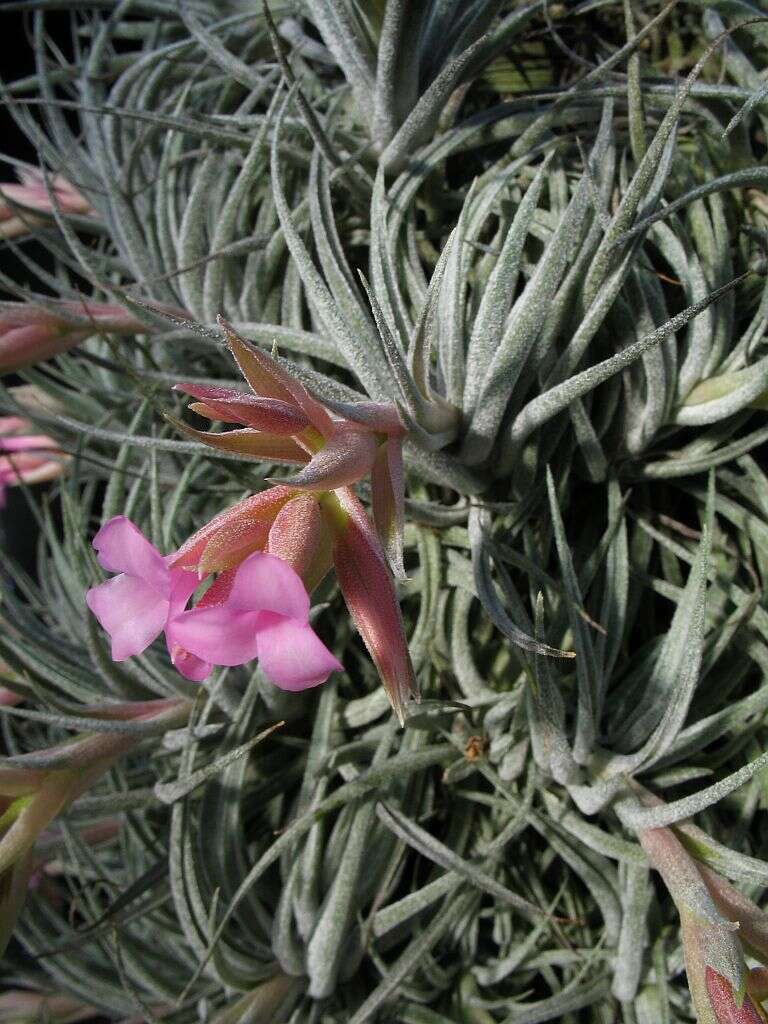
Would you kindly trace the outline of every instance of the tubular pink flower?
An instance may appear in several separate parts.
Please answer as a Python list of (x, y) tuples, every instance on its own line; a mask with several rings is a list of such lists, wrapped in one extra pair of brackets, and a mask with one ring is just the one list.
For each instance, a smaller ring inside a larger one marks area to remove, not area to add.
[(330, 672), (343, 667), (323, 645), (309, 625), (309, 598), (298, 574), (279, 558), (257, 552), (244, 560), (236, 571), (219, 578), (192, 611), (185, 608), (199, 582), (198, 574), (171, 566), (178, 556), (166, 560), (128, 519), (116, 516), (99, 531), (93, 541), (101, 566), (120, 574), (87, 592), (87, 604), (112, 639), (112, 658), (118, 662), (143, 651), (163, 632), (173, 666), (185, 677), (199, 682), (206, 678), (214, 665), (236, 666), (258, 658), (268, 679), (283, 689), (299, 690), (323, 682)]
[[(378, 670), (391, 703), (400, 721), (404, 721), (406, 703), (418, 697), (418, 688), (410, 658), (394, 584), (382, 548), (364, 510), (353, 492), (346, 489), (314, 495), (298, 493), (286, 487), (275, 487), (238, 504), (212, 521), (193, 537), (171, 558), (171, 565), (206, 571), (230, 569), (243, 549), (268, 546), (269, 552), (284, 556), (308, 586), (320, 581), (333, 563), (345, 601)], [(274, 656), (262, 640), (257, 652), (266, 675), (279, 685), (292, 689), (287, 677), (272, 667)], [(237, 570), (231, 590), (222, 601), (228, 608), (249, 609), (258, 607), (258, 603), (246, 604), (241, 599), (240, 571), (257, 556), (253, 555)], [(297, 644), (297, 638), (289, 638), (292, 626), (271, 623), (270, 634), (288, 644)], [(201, 657), (217, 657), (216, 653), (190, 645), (186, 632), (182, 644)], [(267, 621), (260, 619), (261, 630)]]
[[(242, 338), (220, 317), (219, 322), (234, 358), (252, 390), (252, 397), (230, 389), (184, 384), (176, 386), (199, 400), (190, 406), (196, 413), (245, 427), (223, 432), (198, 432), (181, 421), (171, 420), (186, 434), (214, 447), (239, 454), (244, 458), (303, 464), (303, 468), (294, 476), (220, 514), (188, 540), (170, 560), (171, 566), (206, 572), (226, 572), (262, 550), (277, 555), (298, 572), (307, 588), (313, 589), (334, 563), (344, 598), (378, 670), (390, 702), (402, 724), (407, 702), (419, 696), (393, 580), (386, 559), (400, 578), (404, 576), (402, 549), (404, 491), (402, 444), (406, 432), (395, 404), (368, 402), (327, 408), (276, 360)], [(260, 620), (258, 652), (265, 673), (278, 684), (293, 689), (307, 684), (296, 677), (302, 657), (311, 660), (314, 645), (298, 619), (268, 621), (266, 610)], [(349, 486), (370, 476), (375, 529)], [(278, 663), (281, 649), (303, 652), (294, 665)], [(230, 596), (219, 599), (219, 605), (233, 609)], [(231, 593), (238, 594), (237, 575)], [(201, 652), (187, 643), (187, 650)]]

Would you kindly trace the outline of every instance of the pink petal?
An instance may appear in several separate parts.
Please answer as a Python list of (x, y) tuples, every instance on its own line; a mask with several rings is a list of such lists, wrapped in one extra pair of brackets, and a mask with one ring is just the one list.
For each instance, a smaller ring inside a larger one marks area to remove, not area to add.
[(301, 624), (308, 621), (310, 601), (301, 579), (294, 570), (279, 558), (261, 553), (255, 553), (245, 560), (237, 571), (227, 604), (238, 611), (271, 611), (298, 620)]
[(257, 655), (257, 622), (259, 613), (255, 611), (237, 611), (226, 605), (221, 605), (185, 612), (170, 621), (166, 629), (166, 640), (171, 654), (177, 646), (209, 663), (228, 666), (239, 665), (254, 659)]
[(172, 664), (180, 674), (186, 678), (196, 682), (201, 682), (208, 677), (213, 668), (212, 664), (197, 657), (177, 644), (172, 646), (169, 642), (168, 649)]
[(86, 603), (112, 640), (112, 657), (114, 661), (122, 661), (145, 650), (165, 627), (170, 602), (151, 585), (131, 575), (121, 574), (86, 592)]
[(116, 572), (125, 572), (143, 581), (167, 599), (170, 597), (170, 574), (161, 555), (134, 524), (124, 516), (117, 516), (102, 526), (93, 539), (92, 544), (97, 553), (99, 562), (106, 570)]
[(48, 436), (42, 435), (22, 435), (20, 436), (0, 438), (0, 452), (19, 452), (29, 450), (56, 450), (56, 442)]
[(170, 584), (171, 588), (169, 613), (168, 618), (173, 619), (185, 610), (188, 601), (201, 582), (198, 574), (174, 568), (170, 573)]
[(309, 625), (271, 612), (264, 612), (259, 616), (258, 635), (258, 653), (260, 666), (266, 677), (274, 684), (284, 690), (299, 691), (318, 685), (326, 680), (332, 671), (343, 671), (343, 666), (325, 646)]

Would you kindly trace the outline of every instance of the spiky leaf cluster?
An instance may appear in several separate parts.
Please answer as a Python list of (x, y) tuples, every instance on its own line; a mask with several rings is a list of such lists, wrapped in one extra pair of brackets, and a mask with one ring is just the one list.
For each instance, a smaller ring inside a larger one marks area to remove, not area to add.
[[(538, 3), (320, 0), (272, 3), (61, 3), (27, 0), (4, 7), (25, 12), (36, 51), (36, 75), (4, 86), (7, 105), (50, 175), (62, 173), (89, 199), (93, 215), (36, 218), (27, 237), (5, 242), (16, 268), (0, 282), (9, 299), (41, 303), (86, 297), (124, 304), (147, 328), (130, 339), (101, 335), (20, 376), (49, 397), (30, 412), (10, 386), (2, 387), (2, 411), (29, 415), (73, 457), (57, 486), (16, 495), (9, 511), (35, 522), (39, 539), (35, 567), (6, 566), (0, 611), (5, 682), (27, 699), (0, 719), (9, 758), (65, 740), (82, 705), (180, 695), (197, 701), (189, 727), (147, 740), (72, 806), (40, 844), (41, 869), (3, 963), (4, 986), (67, 994), (109, 1020), (312, 1023), (505, 1024), (691, 1021), (675, 908), (650, 871), (635, 829), (696, 821), (692, 851), (759, 901), (768, 883), (768, 836), (763, 821), (768, 659), (768, 481), (765, 470), (768, 298), (763, 258), (768, 238), (765, 65), (768, 39), (759, 4)], [(403, 615), (424, 701), (400, 731), (331, 576), (313, 596), (315, 626), (347, 670), (315, 692), (284, 695), (251, 668), (219, 670), (200, 688), (175, 674), (161, 648), (116, 666), (82, 595), (102, 578), (88, 542), (102, 521), (126, 514), (164, 551), (283, 470), (201, 446), (179, 434), (177, 380), (240, 386), (215, 324), (221, 313), (248, 339), (277, 351), (317, 397), (352, 419), (359, 400), (396, 401), (408, 430)], [(71, 12), (71, 47), (63, 54), (48, 38), (49, 8)], [(637, 799), (640, 786), (664, 798), (662, 810)]]

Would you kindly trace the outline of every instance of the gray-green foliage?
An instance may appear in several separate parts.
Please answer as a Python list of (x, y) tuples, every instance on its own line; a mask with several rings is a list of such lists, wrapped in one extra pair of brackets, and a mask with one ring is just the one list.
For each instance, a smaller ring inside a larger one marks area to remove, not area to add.
[[(73, 457), (55, 489), (22, 494), (40, 529), (36, 576), (5, 566), (0, 647), (8, 684), (27, 697), (19, 713), (0, 716), (8, 756), (61, 742), (82, 704), (199, 693), (190, 727), (146, 742), (69, 810), (41, 846), (56, 867), (33, 892), (2, 966), (6, 983), (65, 991), (114, 1019), (312, 1024), (503, 1024), (689, 1021), (678, 926), (670, 900), (654, 884), (632, 829), (672, 823), (697, 855), (760, 899), (768, 883), (768, 838), (762, 820), (768, 692), (768, 478), (765, 471), (768, 312), (764, 70), (768, 29), (756, 21), (706, 53), (710, 39), (756, 11), (750, 3), (709, 4), (703, 32), (697, 5), (658, 10), (643, 4), (316, 0), (271, 3), (276, 37), (257, 3), (14, 0), (3, 8), (28, 12), (38, 61), (35, 77), (5, 85), (3, 100), (51, 173), (62, 173), (89, 198), (95, 215), (75, 218), (56, 212), (7, 249), (19, 262), (1, 284), (11, 297), (87, 295), (125, 303), (148, 327), (132, 340), (99, 336), (22, 377), (54, 399), (32, 415)], [(354, 417), (359, 400), (396, 401), (407, 429), (406, 575), (399, 594), (424, 702), (400, 732), (330, 577), (314, 595), (315, 624), (347, 668), (318, 691), (284, 695), (249, 668), (218, 670), (202, 689), (176, 675), (161, 648), (116, 666), (82, 596), (101, 577), (88, 539), (113, 514), (129, 515), (164, 552), (279, 471), (182, 439), (162, 413), (183, 414), (175, 381), (237, 384), (214, 323), (219, 312), (257, 344), (272, 345), (327, 406)], [(72, 11), (73, 59), (48, 44), (47, 10)], [(662, 810), (638, 804), (631, 778), (665, 798)], [(159, 303), (187, 310), (190, 322), (150, 312)], [(18, 392), (2, 387), (2, 412), (19, 413)], [(91, 844), (87, 828), (106, 825), (106, 839)], [(546, 87), (526, 84), (545, 64)]]

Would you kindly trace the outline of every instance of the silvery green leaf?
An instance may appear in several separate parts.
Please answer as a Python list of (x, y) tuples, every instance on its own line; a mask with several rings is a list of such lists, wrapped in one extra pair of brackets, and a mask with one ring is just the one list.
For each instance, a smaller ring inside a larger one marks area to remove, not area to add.
[[(566, 210), (560, 219), (541, 260), (519, 299), (514, 304), (507, 319), (503, 336), (489, 364), (479, 387), (473, 413), (468, 424), (461, 457), (470, 464), (476, 464), (487, 456), (503, 418), (515, 384), (522, 372), (544, 322), (551, 302), (563, 278), (570, 255), (577, 251), (589, 202), (588, 178), (583, 174)], [(600, 129), (590, 159), (598, 164), (608, 145), (611, 120), (611, 107), (605, 105)]]

